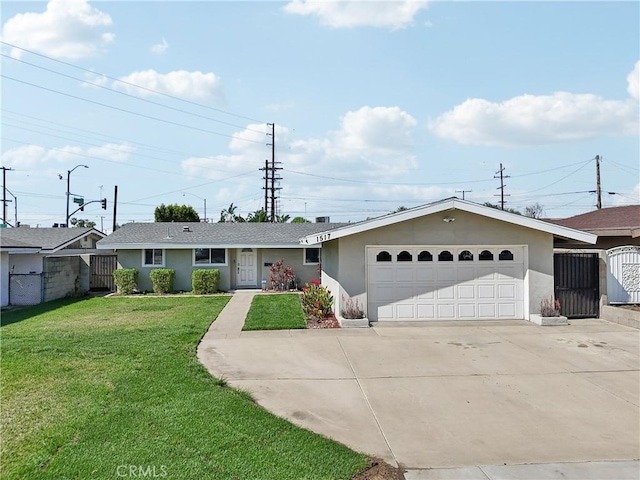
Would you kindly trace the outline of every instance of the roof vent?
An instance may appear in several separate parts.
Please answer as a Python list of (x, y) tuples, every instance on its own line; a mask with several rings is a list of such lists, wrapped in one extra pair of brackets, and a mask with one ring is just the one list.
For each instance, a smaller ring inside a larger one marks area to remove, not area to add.
[(188, 226), (183, 226), (183, 230), (181, 231), (186, 232), (191, 232), (190, 227)]

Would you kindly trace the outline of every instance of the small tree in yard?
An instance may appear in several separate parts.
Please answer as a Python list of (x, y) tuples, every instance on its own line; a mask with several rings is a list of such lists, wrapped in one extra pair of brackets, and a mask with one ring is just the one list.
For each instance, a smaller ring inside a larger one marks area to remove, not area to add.
[(271, 265), (270, 270), (270, 275), (269, 280), (274, 290), (281, 291), (288, 290), (295, 277), (292, 267), (284, 265), (284, 259), (280, 258), (277, 262)]

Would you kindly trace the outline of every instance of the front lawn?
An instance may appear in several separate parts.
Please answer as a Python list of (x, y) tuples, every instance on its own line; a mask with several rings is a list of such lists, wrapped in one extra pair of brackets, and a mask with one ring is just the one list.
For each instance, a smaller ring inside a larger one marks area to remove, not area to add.
[(251, 401), (248, 395), (224, 386), (224, 382), (213, 378), (196, 359), (196, 344), (229, 299), (221, 296), (194, 298), (95, 298), (83, 300), (61, 300), (2, 314), (1, 375), (1, 443), (0, 477), (8, 479), (71, 479), (139, 477), (177, 479), (346, 479), (367, 466), (367, 458), (325, 438), (299, 428), (269, 413)]
[(270, 330), (293, 329), (302, 329), (306, 328), (306, 318), (302, 309), (300, 298), (298, 294), (259, 294), (254, 297), (244, 325), (242, 330)]

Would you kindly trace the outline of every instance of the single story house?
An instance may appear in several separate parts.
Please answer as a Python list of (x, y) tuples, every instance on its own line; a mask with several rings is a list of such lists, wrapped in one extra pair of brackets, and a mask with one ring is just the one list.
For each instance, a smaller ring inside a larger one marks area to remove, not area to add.
[(138, 288), (142, 291), (152, 291), (150, 272), (155, 268), (169, 268), (175, 270), (174, 290), (189, 292), (192, 288), (191, 280), (193, 270), (205, 268), (219, 269), (221, 275), (219, 289), (224, 290), (243, 288), (261, 288), (263, 280), (268, 283), (270, 274), (270, 266), (283, 257), (285, 265), (292, 267), (298, 287), (319, 277), (320, 251), (322, 245), (302, 246), (299, 241), (301, 237), (338, 227), (345, 224), (315, 223), (177, 223), (127, 223), (98, 243), (98, 249), (112, 249), (117, 252), (118, 268), (135, 268), (139, 271)]
[(93, 228), (38, 228), (21, 227), (0, 229), (0, 241), (2, 297), (2, 306), (10, 305), (31, 305), (63, 297), (78, 291), (88, 291), (90, 282), (89, 256), (97, 251), (96, 244), (105, 234)]
[(307, 235), (300, 240), (302, 245), (322, 245), (322, 283), (329, 288), (334, 296), (334, 308), (337, 313), (349, 297), (366, 306), (366, 313), (370, 321), (473, 320), (480, 319), (530, 319), (530, 314), (539, 313), (541, 301), (554, 296), (554, 240), (561, 239), (584, 245), (596, 244), (597, 237), (593, 234), (454, 198), (441, 201), (373, 219)]

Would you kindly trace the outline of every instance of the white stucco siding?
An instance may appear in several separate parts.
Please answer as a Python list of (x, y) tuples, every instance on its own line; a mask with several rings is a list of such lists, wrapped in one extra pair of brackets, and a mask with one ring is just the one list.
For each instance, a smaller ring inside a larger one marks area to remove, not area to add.
[[(337, 275), (330, 275), (339, 282), (342, 293), (354, 298), (358, 298), (361, 303), (367, 305), (366, 245), (449, 245), (453, 246), (476, 245), (520, 245), (525, 247), (525, 290), (524, 294), (525, 314), (538, 312), (541, 299), (553, 296), (553, 238), (551, 234), (519, 226), (458, 210), (451, 210), (445, 212), (415, 219), (341, 238), (335, 241), (327, 242), (323, 248), (324, 267), (337, 256)], [(456, 218), (452, 223), (443, 222), (443, 218), (448, 216)], [(338, 248), (329, 249), (325, 247), (338, 242)]]

